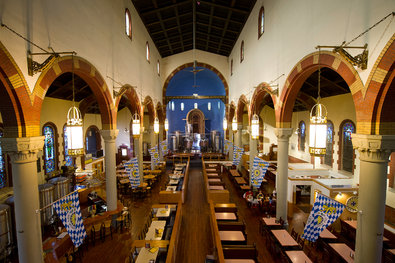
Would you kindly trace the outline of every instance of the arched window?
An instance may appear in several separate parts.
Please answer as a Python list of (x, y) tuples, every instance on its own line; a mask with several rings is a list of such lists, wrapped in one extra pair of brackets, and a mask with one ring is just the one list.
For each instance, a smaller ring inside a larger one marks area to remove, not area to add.
[(98, 128), (94, 125), (90, 126), (89, 126), (86, 132), (85, 137), (85, 145), (86, 153), (88, 154), (92, 154), (92, 156), (96, 157), (98, 151), (101, 150), (101, 136)]
[(264, 31), (264, 9), (263, 5), (260, 9), (259, 13), (258, 26), (258, 39), (263, 35)]
[(160, 75), (160, 62), (158, 59), (157, 64), (157, 74)]
[(326, 149), (326, 153), (324, 157), (324, 163), (327, 165), (332, 166), (333, 158), (333, 143), (334, 127), (332, 122), (328, 120), (327, 125), (327, 136)]
[(44, 145), (44, 151), (43, 155), (44, 159), (45, 173), (47, 174), (52, 172), (56, 170), (57, 168), (57, 146), (56, 139), (57, 135), (56, 126), (52, 123), (46, 123), (43, 127), (43, 135), (45, 136)]
[(300, 121), (299, 124), (298, 129), (299, 127), (298, 140), (298, 149), (301, 151), (305, 151), (305, 144), (306, 130), (306, 126), (304, 121)]
[[(5, 161), (5, 157), (2, 152), (1, 145), (0, 146), (0, 188), (2, 188), (6, 186), (6, 181), (7, 177), (6, 176)], [(0, 138), (3, 137), (3, 130), (1, 126), (0, 129)]]
[(233, 59), (231, 59), (230, 68), (231, 75), (233, 75)]
[(244, 59), (244, 41), (241, 42), (240, 53), (240, 61), (241, 63)]
[(68, 135), (66, 127), (66, 125), (65, 123), (63, 130), (64, 149), (64, 158), (65, 166), (72, 166), (73, 164), (73, 160), (71, 156), (69, 156), (68, 151)]
[(149, 63), (150, 61), (150, 50), (148, 40), (146, 43), (146, 59)]
[(351, 135), (351, 134), (355, 132), (355, 126), (353, 122), (349, 120), (344, 120), (346, 121), (343, 121), (340, 127), (340, 131), (341, 153), (340, 151), (341, 156), (340, 161), (341, 159), (341, 169), (349, 172), (353, 172), (354, 160), (354, 152), (352, 144)]
[(132, 38), (132, 24), (131, 17), (130, 13), (128, 9), (125, 9), (125, 28), (126, 34), (131, 40)]

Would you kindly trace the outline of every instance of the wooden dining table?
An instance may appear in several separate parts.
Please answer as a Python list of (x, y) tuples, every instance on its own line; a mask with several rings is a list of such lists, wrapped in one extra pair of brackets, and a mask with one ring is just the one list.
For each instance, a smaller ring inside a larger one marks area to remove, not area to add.
[(219, 231), (220, 240), (225, 244), (246, 244), (246, 240), (243, 232), (241, 231)]
[(240, 177), (241, 176), (238, 172), (237, 170), (230, 170), (230, 174), (234, 177)]
[(209, 188), (209, 190), (224, 190), (225, 189), (224, 186), (220, 185), (210, 185)]
[(281, 246), (285, 249), (293, 249), (299, 246), (299, 245), (285, 229), (281, 229), (277, 230), (271, 230), (271, 232), (277, 240)]
[[(357, 227), (357, 220), (344, 220), (345, 223), (350, 226), (350, 230), (352, 231), (356, 231)], [(388, 242), (389, 240), (389, 239), (383, 236), (383, 242)]]
[(237, 220), (237, 216), (236, 213), (232, 212), (215, 212), (215, 216), (217, 220), (232, 221), (233, 221)]
[(342, 258), (347, 262), (350, 263), (354, 262), (354, 258), (350, 256), (355, 254), (354, 250), (353, 250), (344, 243), (330, 243), (329, 246)]
[(285, 253), (291, 262), (296, 263), (312, 263), (312, 260), (305, 254), (303, 250), (288, 250), (290, 251), (285, 251)]
[(164, 233), (164, 229), (166, 225), (166, 221), (162, 220), (156, 220), (152, 221), (150, 226), (146, 234), (145, 239), (146, 240), (161, 240)]
[(270, 230), (277, 229), (282, 229), (283, 227), (279, 222), (275, 222), (277, 221), (275, 217), (264, 217), (260, 218), (260, 230), (259, 228), (261, 235), (263, 232), (263, 228), (270, 229)]
[(219, 178), (210, 178), (209, 177), (208, 182), (221, 182), (221, 179)]
[(327, 229), (326, 228), (320, 233), (319, 237), (323, 239), (327, 239), (336, 240), (337, 238), (337, 236), (336, 236)]
[(240, 185), (247, 184), (247, 183), (243, 177), (238, 177), (234, 178), (238, 185), (239, 184)]

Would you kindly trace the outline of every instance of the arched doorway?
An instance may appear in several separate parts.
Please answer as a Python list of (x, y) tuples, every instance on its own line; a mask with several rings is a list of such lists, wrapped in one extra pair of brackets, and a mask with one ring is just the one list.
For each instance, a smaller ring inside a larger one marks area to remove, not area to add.
[(205, 118), (204, 114), (201, 110), (197, 109), (196, 109), (189, 111), (187, 115), (187, 121), (191, 126), (191, 132), (195, 134), (196, 133), (203, 134), (205, 130)]

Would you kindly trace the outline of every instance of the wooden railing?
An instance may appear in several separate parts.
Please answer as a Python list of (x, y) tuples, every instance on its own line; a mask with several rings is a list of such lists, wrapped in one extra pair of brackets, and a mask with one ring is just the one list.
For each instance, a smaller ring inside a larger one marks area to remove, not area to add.
[(213, 202), (210, 199), (209, 203), (210, 213), (210, 224), (214, 249), (214, 255), (217, 260), (216, 262), (220, 263), (224, 263), (225, 262), (222, 245), (219, 233), (217, 222), (215, 215), (215, 211)]
[(182, 214), (182, 202), (179, 202), (177, 206), (177, 210), (175, 219), (173, 227), (172, 234), (170, 240), (166, 262), (167, 263), (177, 262), (176, 261), (176, 257), (177, 253), (178, 243), (181, 238), (180, 237), (180, 233)]
[(184, 175), (183, 183), (181, 191), (167, 191), (163, 190), (159, 192), (159, 202), (165, 204), (174, 204), (180, 202), (184, 203), (187, 193), (188, 189), (189, 173), (189, 167), (190, 161), (189, 157), (188, 157)]

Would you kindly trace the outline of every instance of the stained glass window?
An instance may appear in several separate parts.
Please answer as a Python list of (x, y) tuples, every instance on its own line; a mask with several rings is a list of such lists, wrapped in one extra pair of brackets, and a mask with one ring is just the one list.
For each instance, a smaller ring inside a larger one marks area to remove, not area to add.
[(351, 134), (355, 132), (355, 126), (351, 121), (347, 121), (345, 122), (344, 122), (341, 128), (342, 134), (342, 169), (349, 172), (353, 172), (354, 158), (354, 152), (352, 144), (351, 135)]
[(244, 59), (244, 41), (241, 42), (240, 53), (240, 61), (241, 63)]
[(132, 38), (131, 17), (130, 13), (128, 9), (125, 9), (125, 28), (126, 34), (130, 39)]
[(328, 120), (327, 127), (327, 136), (326, 153), (324, 159), (325, 159), (324, 162), (326, 165), (332, 166), (333, 150), (333, 138), (334, 130), (333, 123), (329, 121)]
[(73, 165), (73, 161), (72, 157), (68, 155), (68, 135), (67, 130), (65, 125), (64, 128), (64, 132), (63, 130), (64, 138), (64, 150), (65, 162), (65, 166), (71, 166)]
[(45, 137), (44, 148), (45, 169), (45, 172), (48, 173), (53, 172), (55, 169), (55, 144), (54, 140), (55, 138), (54, 133), (54, 129), (50, 126), (44, 126), (43, 132)]
[(299, 132), (298, 134), (299, 138), (298, 139), (299, 143), (299, 150), (301, 151), (305, 151), (305, 142), (306, 130), (305, 132), (306, 128), (304, 120), (303, 122), (302, 120), (299, 124)]
[[(0, 145), (0, 188), (1, 188), (5, 187), (6, 183), (5, 165), (5, 159), (2, 153), (2, 150)], [(3, 137), (3, 130), (0, 129), (0, 138)]]

